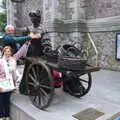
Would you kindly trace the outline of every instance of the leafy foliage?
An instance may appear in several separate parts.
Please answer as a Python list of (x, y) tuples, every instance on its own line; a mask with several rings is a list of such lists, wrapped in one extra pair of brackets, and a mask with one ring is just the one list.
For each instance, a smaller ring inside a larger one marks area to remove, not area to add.
[(6, 14), (4, 13), (0, 13), (0, 31), (3, 32), (4, 32), (4, 29), (6, 25)]
[(0, 32), (4, 32), (4, 28), (5, 28), (7, 22), (6, 9), (6, 0), (3, 0), (1, 5), (0, 6), (1, 9), (3, 10), (0, 14)]

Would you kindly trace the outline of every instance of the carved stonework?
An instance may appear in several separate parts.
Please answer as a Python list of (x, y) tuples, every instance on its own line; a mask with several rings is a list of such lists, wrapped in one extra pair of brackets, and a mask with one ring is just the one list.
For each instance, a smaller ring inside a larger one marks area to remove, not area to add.
[(47, 22), (55, 20), (54, 19), (54, 4), (55, 0), (44, 0), (43, 3), (44, 7), (43, 5), (43, 10), (44, 22)]
[(45, 10), (49, 10), (52, 5), (52, 1), (50, 0), (45, 0), (45, 7), (44, 5), (45, 9)]
[(15, 9), (14, 14), (14, 20), (15, 26), (19, 28), (22, 27), (23, 20), (22, 19), (22, 5), (21, 4), (17, 4), (17, 2), (14, 6)]
[(70, 7), (70, 3), (73, 1), (70, 0), (58, 0), (59, 6), (58, 7), (58, 11), (61, 15), (61, 19), (69, 20), (72, 19), (72, 15), (74, 11), (74, 8)]
[(85, 3), (89, 5), (87, 6), (86, 9), (87, 13), (86, 11), (87, 17), (89, 19), (100, 18), (109, 17), (116, 16), (120, 15), (120, 6), (119, 8), (120, 4), (120, 1), (118, 0), (89, 0)]

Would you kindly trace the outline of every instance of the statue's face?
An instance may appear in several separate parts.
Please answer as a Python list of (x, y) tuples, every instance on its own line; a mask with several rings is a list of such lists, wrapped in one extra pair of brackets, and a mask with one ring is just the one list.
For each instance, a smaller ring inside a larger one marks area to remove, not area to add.
[(40, 13), (36, 12), (30, 12), (29, 14), (31, 21), (33, 24), (33, 25), (37, 27), (40, 23), (41, 21), (41, 17)]
[(40, 24), (40, 21), (38, 17), (32, 17), (30, 18), (32, 23), (35, 24), (33, 23), (38, 23), (39, 22)]

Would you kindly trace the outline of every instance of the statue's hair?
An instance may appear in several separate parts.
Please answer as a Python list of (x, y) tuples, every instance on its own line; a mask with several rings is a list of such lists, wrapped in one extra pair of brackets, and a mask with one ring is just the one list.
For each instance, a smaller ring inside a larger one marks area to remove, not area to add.
[(29, 14), (29, 16), (31, 19), (33, 25), (36, 29), (40, 24), (41, 20), (41, 14), (40, 10), (35, 10), (37, 11), (31, 11)]
[(41, 17), (41, 13), (40, 10), (35, 10), (37, 11), (31, 11), (29, 14), (30, 17), (39, 17), (40, 18)]

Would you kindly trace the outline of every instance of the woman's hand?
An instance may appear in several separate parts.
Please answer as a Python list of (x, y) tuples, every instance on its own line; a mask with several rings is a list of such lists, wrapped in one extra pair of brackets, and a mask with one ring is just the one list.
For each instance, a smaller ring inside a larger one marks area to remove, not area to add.
[(11, 92), (13, 93), (17, 93), (17, 89), (15, 89)]

